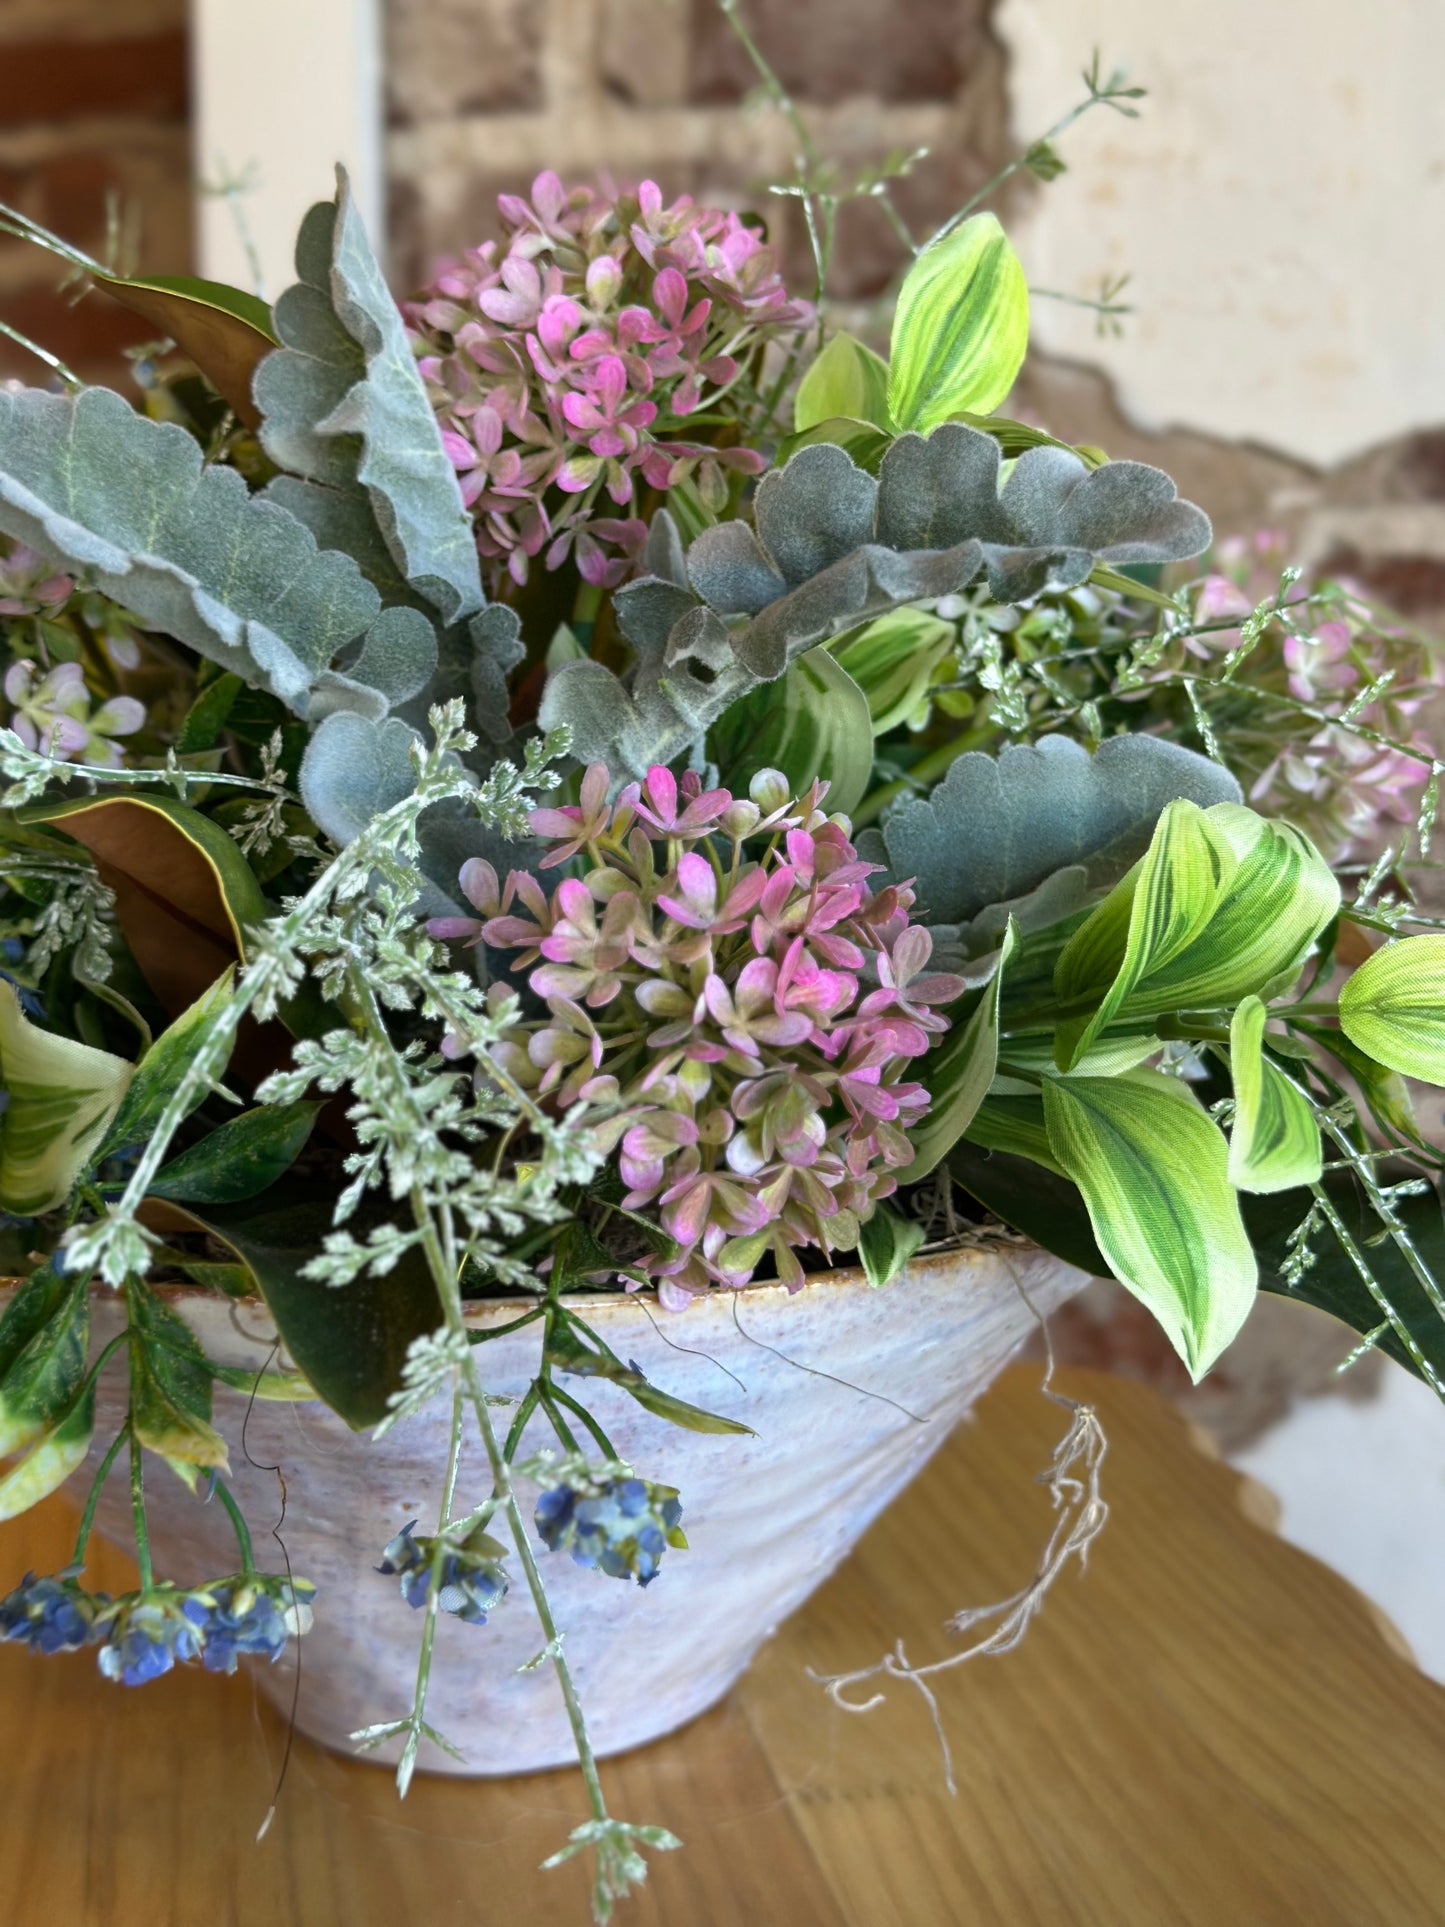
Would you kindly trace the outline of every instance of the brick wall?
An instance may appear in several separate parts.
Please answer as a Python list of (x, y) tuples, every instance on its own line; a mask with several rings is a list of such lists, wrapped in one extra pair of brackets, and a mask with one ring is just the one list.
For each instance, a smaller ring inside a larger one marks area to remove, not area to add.
[[(756, 77), (713, 0), (388, 0), (386, 61), (393, 262), (399, 283), (416, 283), (439, 255), (494, 231), (496, 192), (524, 187), (544, 165), (567, 177), (585, 177), (606, 163), (630, 179), (654, 176), (665, 189), (766, 206), (793, 278), (808, 285), (808, 255), (796, 211), (764, 193), (768, 183), (791, 169), (791, 136), (776, 112), (746, 105)], [(1007, 152), (1003, 60), (987, 26), (988, 0), (748, 0), (747, 18), (777, 71), (805, 110), (821, 147), (847, 172), (892, 150), (929, 146), (933, 155), (897, 192), (900, 207), (922, 232), (945, 217)], [(863, 202), (847, 209), (834, 293), (865, 297), (886, 285), (902, 257), (878, 207)]]
[[(0, 7), (0, 198), (102, 259), (107, 253), (108, 202), (116, 208), (127, 257), (136, 267), (183, 273), (191, 267), (192, 230), (185, 21), (187, 0), (4, 0)], [(138, 339), (136, 319), (95, 293), (74, 306), (57, 289), (63, 266), (27, 244), (0, 239), (0, 316), (65, 359), (84, 376), (115, 381), (124, 372), (120, 349)], [(0, 375), (38, 379), (39, 363), (12, 343), (0, 337)]]

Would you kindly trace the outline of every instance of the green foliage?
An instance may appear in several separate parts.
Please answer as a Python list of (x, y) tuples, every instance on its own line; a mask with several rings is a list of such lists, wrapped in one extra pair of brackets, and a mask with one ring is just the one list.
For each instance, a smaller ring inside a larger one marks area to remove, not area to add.
[(96, 283), (120, 303), (147, 319), (202, 371), (244, 424), (254, 429), (261, 420), (251, 391), (255, 369), (276, 344), (270, 309), (259, 297), (222, 283), (194, 277), (158, 275), (141, 278), (93, 272)]
[(904, 1216), (885, 1203), (878, 1206), (860, 1228), (858, 1252), (868, 1283), (876, 1289), (888, 1285), (901, 1275), (925, 1239), (925, 1227), (918, 1219)]
[[(199, 1033), (233, 997), (234, 972), (230, 968), (153, 1043), (138, 1065), (97, 1155), (102, 1158), (147, 1141), (186, 1075)], [(206, 1092), (197, 1092), (195, 1102), (203, 1102)]]
[(1043, 1085), (1043, 1107), (1050, 1148), (1063, 1173), (1079, 1185), (1098, 1245), (1113, 1274), (1151, 1310), (1197, 1382), (1236, 1335), (1254, 1300), (1258, 1269), (1228, 1174), (1228, 1152), (1223, 1135), (1180, 1081), (1145, 1069), (1113, 1077), (1048, 1077)]
[(887, 396), (892, 417), (901, 429), (925, 432), (965, 410), (988, 414), (1010, 390), (1026, 351), (1028, 335), (1028, 289), (1021, 265), (995, 215), (978, 213), (918, 255), (903, 284), (894, 313)]
[(874, 737), (926, 714), (930, 683), (954, 650), (955, 628), (925, 610), (903, 607), (828, 645), (837, 661), (863, 693), (868, 707)]
[(1340, 991), (1339, 1022), (1348, 1039), (1377, 1064), (1401, 1074), (1445, 1086), (1445, 935), (1434, 934), (1405, 938), (1378, 951), (1355, 971)]
[(303, 1101), (285, 1105), (268, 1105), (250, 1109), (224, 1123), (164, 1166), (151, 1184), (151, 1195), (179, 1203), (224, 1204), (243, 1202), (269, 1189), (291, 1168), (310, 1136), (320, 1105)]
[(87, 1281), (66, 1276), (47, 1262), (20, 1284), (0, 1318), (0, 1458), (26, 1447), (58, 1422), (71, 1407), (84, 1381), (90, 1326)]
[(746, 794), (751, 778), (764, 768), (780, 769), (788, 778), (790, 795), (803, 795), (817, 776), (829, 780), (828, 809), (850, 813), (861, 800), (871, 778), (873, 766), (873, 728), (866, 698), (845, 667), (824, 647), (815, 647), (790, 665), (779, 683), (761, 687), (734, 705), (715, 727), (710, 742), (722, 782), (736, 794)]
[(132, 1283), (125, 1292), (129, 1319), (130, 1388), (130, 1424), (139, 1443), (169, 1460), (185, 1465), (225, 1470), (229, 1462), (225, 1442), (212, 1425), (212, 1373), (201, 1346), (184, 1320), (147, 1286)]
[(596, 1333), (575, 1315), (565, 1314), (550, 1319), (543, 1361), (562, 1373), (603, 1379), (624, 1389), (644, 1410), (669, 1423), (692, 1432), (711, 1434), (754, 1435), (750, 1426), (706, 1411), (657, 1388), (635, 1366), (623, 1363), (603, 1345)]
[(998, 1065), (1001, 999), (1005, 977), (1018, 945), (1017, 927), (1009, 920), (993, 973), (966, 1022), (955, 1019), (953, 1027), (922, 1063), (922, 1079), (930, 1095), (930, 1108), (910, 1136), (915, 1157), (899, 1175), (906, 1181), (916, 1181), (929, 1173), (968, 1129), (992, 1085)]

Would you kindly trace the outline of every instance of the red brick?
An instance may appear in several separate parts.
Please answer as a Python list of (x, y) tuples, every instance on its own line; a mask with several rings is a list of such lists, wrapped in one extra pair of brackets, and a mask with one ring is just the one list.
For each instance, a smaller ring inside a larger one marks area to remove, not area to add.
[(4, 89), (3, 122), (11, 126), (40, 121), (63, 122), (88, 116), (141, 117), (161, 121), (185, 120), (189, 106), (187, 34), (177, 31), (103, 40), (39, 39), (0, 44), (0, 68)]
[[(124, 349), (144, 344), (154, 333), (143, 320), (94, 290), (75, 306), (52, 285), (37, 285), (0, 298), (0, 319), (57, 356), (84, 379), (102, 382), (130, 392), (130, 379)], [(16, 378), (33, 385), (43, 385), (51, 378), (43, 363), (6, 337), (0, 335), (0, 379)]]
[[(745, 22), (770, 65), (799, 101), (829, 102), (860, 95), (887, 102), (948, 100), (957, 94), (986, 41), (987, 0), (841, 0), (742, 0)], [(735, 102), (758, 85), (756, 73), (715, 0), (692, 0), (692, 99), (705, 103)]]
[(540, 40), (545, 11), (532, 0), (391, 0), (386, 9), (386, 104), (389, 123), (395, 126), (487, 112), (526, 110), (541, 105)]

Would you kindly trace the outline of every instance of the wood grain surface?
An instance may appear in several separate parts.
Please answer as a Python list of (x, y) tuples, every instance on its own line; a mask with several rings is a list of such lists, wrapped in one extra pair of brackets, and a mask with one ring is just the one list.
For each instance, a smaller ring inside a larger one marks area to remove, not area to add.
[[(1014, 1368), (843, 1568), (772, 1641), (729, 1701), (681, 1733), (603, 1768), (614, 1813), (674, 1829), (687, 1851), (654, 1858), (648, 1887), (618, 1912), (619, 1927), (1426, 1927), (1445, 1921), (1445, 1696), (1383, 1638), (1376, 1614), (1341, 1579), (1268, 1534), (1234, 1474), (1202, 1453), (1174, 1411), (1147, 1389), (1087, 1373), (1066, 1374), (1064, 1388), (1096, 1405), (1110, 1441), (1102, 1483), (1112, 1514), (1084, 1572), (1067, 1571), (1016, 1653), (976, 1662), (939, 1680), (939, 1703), (954, 1750), (958, 1796), (947, 1794), (926, 1707), (900, 1684), (880, 1710), (855, 1719), (834, 1708), (806, 1673), (863, 1667), (904, 1637), (914, 1661), (945, 1655), (949, 1614), (1011, 1593), (1032, 1576), (1052, 1519), (1037, 1480), (1062, 1426), (1031, 1368)], [(0, 1927), (389, 1927), (508, 1919), (584, 1927), (584, 1870), (537, 1871), (585, 1809), (573, 1775), (475, 1783), (421, 1776), (401, 1807), (386, 1773), (298, 1742), (277, 1820), (257, 1845), (285, 1735), (249, 1684), (182, 1672), (135, 1692), (103, 1681), (90, 1654), (43, 1660), (3, 1646), (0, 1668)], [(56, 1500), (28, 1520), (0, 1528), (0, 1587), (67, 1558), (74, 1512)], [(124, 1587), (126, 1563), (107, 1550), (93, 1583)], [(632, 1655), (639, 1693), (647, 1690), (646, 1649)]]

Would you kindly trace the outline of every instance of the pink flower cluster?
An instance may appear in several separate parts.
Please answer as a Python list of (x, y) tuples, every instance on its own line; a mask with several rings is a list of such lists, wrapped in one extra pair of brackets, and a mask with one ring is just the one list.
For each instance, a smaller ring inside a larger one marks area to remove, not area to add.
[(777, 771), (761, 772), (745, 801), (656, 767), (608, 806), (608, 771), (596, 763), (585, 772), (578, 805), (534, 812), (535, 834), (554, 845), (543, 868), (581, 857), (587, 868), (547, 893), (536, 877), (513, 871), (504, 885), (480, 858), (463, 867), (461, 886), (481, 918), (435, 920), (431, 934), (514, 950), (548, 1016), (516, 1026), (493, 1052), (496, 1071), (563, 1107), (600, 1108), (594, 1142), (618, 1154), (627, 1210), (654, 1213), (676, 1250), (644, 1262), (664, 1305), (677, 1310), (708, 1287), (746, 1284), (767, 1255), (790, 1290), (803, 1284), (798, 1245), (845, 1252), (912, 1156), (907, 1132), (927, 1108), (928, 1094), (909, 1072), (948, 1023), (939, 1009), (964, 993), (960, 978), (927, 973), (931, 936), (909, 922), (910, 887), (869, 888), (876, 866), (857, 859), (846, 818), (823, 814), (824, 783), (795, 803)]
[[(1297, 823), (1334, 864), (1379, 850), (1384, 825), (1414, 821), (1434, 753), (1415, 718), (1441, 682), (1441, 665), (1418, 640), (1378, 625), (1358, 592), (1344, 582), (1340, 613), (1309, 624), (1313, 585), (1303, 580), (1287, 592), (1290, 623), (1274, 625), (1247, 662), (1244, 678), (1253, 690), (1275, 688), (1328, 718), (1344, 712), (1387, 670), (1393, 679), (1375, 700), (1353, 713), (1353, 720), (1402, 745), (1419, 747), (1418, 757), (1327, 719), (1316, 724), (1297, 710), (1280, 731), (1272, 753), (1265, 733), (1248, 797), (1253, 805)], [(1219, 569), (1203, 578), (1195, 604), (1200, 620), (1243, 617), (1277, 593), (1287, 554), (1284, 536), (1264, 529), (1247, 542), (1237, 538), (1220, 544)], [(1187, 645), (1196, 656), (1223, 654), (1240, 643), (1240, 630), (1230, 627), (1195, 637)]]
[(432, 286), (406, 309), (447, 448), (476, 523), (479, 551), (520, 584), (538, 554), (555, 570), (572, 554), (585, 581), (608, 587), (621, 580), (647, 533), (636, 511), (638, 481), (662, 492), (695, 473), (703, 497), (718, 505), (725, 495), (724, 467), (756, 474), (765, 464), (754, 450), (676, 439), (687, 418), (725, 393), (760, 340), (806, 326), (812, 310), (788, 297), (768, 246), (736, 213), (699, 207), (687, 196), (666, 207), (656, 183), (644, 182), (634, 195), (565, 188), (555, 173), (544, 172), (534, 181), (531, 200), (499, 196), (504, 235), (442, 265)]

